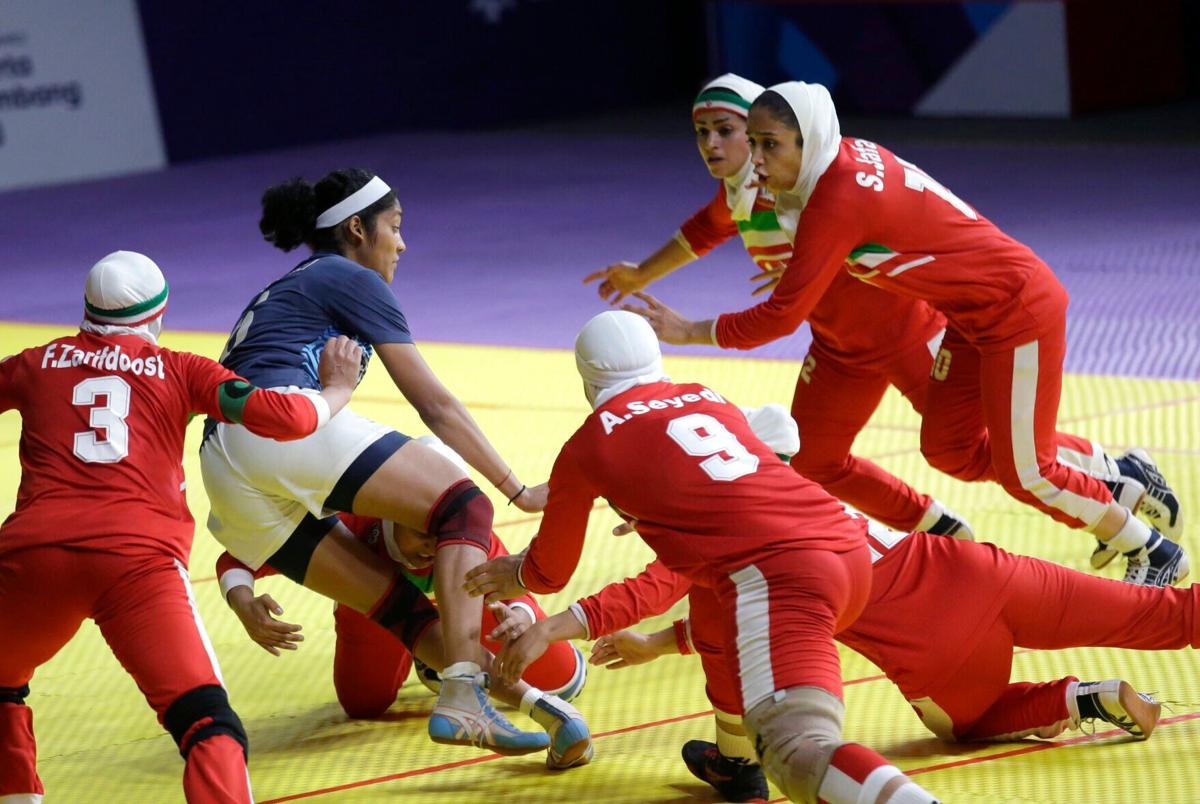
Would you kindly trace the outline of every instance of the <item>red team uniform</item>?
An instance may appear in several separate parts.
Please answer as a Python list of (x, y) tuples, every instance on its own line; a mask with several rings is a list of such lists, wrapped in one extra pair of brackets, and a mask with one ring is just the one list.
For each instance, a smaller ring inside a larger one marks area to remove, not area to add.
[(212, 360), (160, 347), (136, 335), (99, 335), (84, 331), (22, 352), (0, 363), (0, 410), (18, 410), (22, 417), (20, 452), (22, 476), (15, 509), (0, 528), (0, 777), (0, 795), (43, 792), (36, 772), (31, 710), (23, 702), (35, 669), (57, 654), (86, 618), (92, 618), (123, 667), (130, 673), (187, 760), (183, 785), (190, 801), (249, 800), (244, 730), (227, 702), (217, 661), (196, 609), (186, 569), (195, 526), (185, 500), (182, 458), (186, 426), (198, 412), (226, 421), (244, 420), (254, 431), (275, 438), (301, 438), (319, 426), (318, 410), (308, 397), (258, 391)]
[(922, 450), (931, 465), (965, 481), (995, 479), (1013, 496), (1074, 527), (1093, 526), (1103, 517), (1113, 496), (1100, 479), (1058, 461), (1059, 445), (1086, 455), (1093, 454), (1090, 441), (1056, 431), (1065, 342), (1066, 292), (1044, 262), (919, 169), (880, 146), (862, 139), (841, 138), (836, 158), (820, 176), (798, 219), (789, 266), (768, 300), (750, 309), (718, 317), (715, 338), (721, 347), (748, 349), (790, 334), (809, 317), (843, 274), (899, 295), (927, 302), (946, 316), (948, 326), (929, 389), (922, 426)]
[[(795, 470), (872, 517), (904, 530), (917, 528), (933, 500), (870, 461), (850, 454), (853, 442), (877, 408), (889, 384), (897, 388), (923, 417), (926, 412), (926, 392), (936, 347), (945, 324), (944, 318), (924, 302), (884, 292), (844, 275), (837, 277), (808, 315), (813, 340), (796, 385), (791, 411), (800, 431), (801, 448), (791, 463)], [(776, 221), (774, 198), (763, 188), (759, 189), (749, 221), (734, 221), (723, 182), (711, 202), (683, 224), (677, 237), (698, 258), (741, 232), (751, 258), (765, 270), (788, 264), (793, 248)]]
[[(1070, 723), (1066, 692), (1075, 676), (1044, 683), (1010, 683), (1013, 647), (1044, 649), (1102, 646), (1154, 650), (1200, 647), (1200, 587), (1153, 589), (1085, 575), (1048, 562), (1009, 553), (990, 544), (965, 542), (924, 533), (902, 534), (873, 527), (868, 535), (873, 564), (871, 597), (857, 620), (835, 638), (870, 659), (896, 684), (927, 727), (943, 739), (974, 740), (1056, 736)], [(722, 603), (716, 596), (656, 561), (638, 576), (611, 585), (575, 604), (586, 619), (592, 639), (624, 628), (665, 611), (686, 595), (689, 599), (689, 618), (675, 624), (681, 653), (699, 652), (705, 674), (708, 699), (722, 712), (741, 713), (737, 680), (729, 671), (723, 650), (727, 637)], [(953, 616), (948, 616), (944, 602), (953, 601)]]
[[(353, 718), (377, 718), (395, 702), (399, 689), (408, 676), (413, 663), (413, 656), (394, 634), (366, 616), (340, 603), (334, 609), (336, 636), (333, 677), (337, 698), (347, 715)], [(536, 687), (569, 700), (577, 695), (586, 679), (586, 665), (581, 654), (569, 642), (559, 641), (551, 644), (545, 654), (527, 668), (521, 679)], [(373, 548), (380, 557), (396, 562), (396, 557), (389, 551), (381, 519), (340, 512), (339, 517), (356, 538)], [(256, 579), (277, 573), (268, 563), (255, 572), (225, 551), (217, 560), (217, 575), (222, 577), (232, 570), (251, 572)], [(493, 654), (499, 652), (502, 644), (487, 637), (498, 623), (490, 608), (484, 607), (480, 643)], [(432, 595), (433, 566), (416, 569), (402, 567), (403, 572), (421, 591)], [(535, 620), (545, 619), (545, 613), (530, 594), (506, 601), (511, 606), (525, 608)], [(487, 559), (510, 554), (499, 537), (493, 531)], [(438, 620), (432, 610), (428, 622), (421, 631)]]
[(865, 520), (849, 518), (836, 500), (794, 472), (754, 436), (740, 410), (704, 386), (663, 381), (636, 386), (602, 403), (563, 447), (551, 472), (549, 500), (537, 538), (533, 541), (521, 566), (521, 582), (532, 592), (560, 591), (577, 566), (593, 501), (601, 496), (638, 522), (638, 532), (666, 566), (722, 599), (723, 651), (747, 709), (780, 689), (814, 685), (840, 697), (842, 687), (838, 654), (831, 638), (857, 618), (870, 589), (870, 561), (865, 539)]

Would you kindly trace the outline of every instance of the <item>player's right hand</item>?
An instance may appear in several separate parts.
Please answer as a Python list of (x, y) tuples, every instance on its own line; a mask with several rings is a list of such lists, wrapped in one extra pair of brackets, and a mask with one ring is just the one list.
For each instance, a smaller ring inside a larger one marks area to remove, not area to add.
[(231, 589), (227, 599), (251, 639), (273, 655), (280, 656), (280, 649), (295, 651), (298, 647), (297, 643), (305, 639), (300, 633), (301, 628), (300, 624), (291, 624), (275, 619), (275, 615), (283, 615), (283, 609), (268, 593), (255, 597), (250, 587), (240, 586)]
[(643, 290), (649, 283), (636, 264), (625, 261), (620, 261), (589, 275), (583, 280), (585, 284), (598, 280), (602, 280), (598, 287), (598, 292), (601, 298), (615, 305), (628, 295)]
[(624, 630), (602, 637), (594, 643), (588, 662), (594, 665), (604, 665), (611, 669), (617, 669), (648, 662), (658, 657), (659, 653), (648, 635), (633, 631)]
[(323, 388), (333, 388), (340, 387), (353, 390), (358, 383), (361, 365), (362, 349), (356, 341), (344, 335), (340, 335), (327, 340), (320, 359), (318, 374)]

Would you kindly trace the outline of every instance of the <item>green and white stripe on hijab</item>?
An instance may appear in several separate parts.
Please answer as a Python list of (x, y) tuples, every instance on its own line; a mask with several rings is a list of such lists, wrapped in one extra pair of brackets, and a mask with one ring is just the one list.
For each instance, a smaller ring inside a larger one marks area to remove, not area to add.
[(168, 285), (161, 271), (153, 260), (139, 253), (128, 251), (117, 251), (106, 256), (93, 266), (88, 275), (85, 287), (85, 311), (81, 329), (99, 334), (135, 334), (155, 343), (161, 327), (161, 317), (167, 306), (169, 291)]
[[(698, 114), (718, 110), (728, 111), (745, 119), (753, 102), (764, 89), (761, 85), (732, 73), (726, 73), (708, 82), (697, 95), (692, 108), (693, 121)], [(736, 174), (724, 180), (727, 204), (735, 221), (749, 221), (758, 192), (757, 188), (747, 188), (753, 169), (752, 161), (748, 158)]]
[(803, 145), (799, 175), (792, 188), (777, 197), (776, 214), (781, 226), (793, 241), (800, 215), (816, 187), (819, 180), (836, 158), (841, 144), (840, 124), (830, 93), (823, 85), (794, 81), (770, 86), (768, 90), (781, 96), (791, 108), (798, 123)]

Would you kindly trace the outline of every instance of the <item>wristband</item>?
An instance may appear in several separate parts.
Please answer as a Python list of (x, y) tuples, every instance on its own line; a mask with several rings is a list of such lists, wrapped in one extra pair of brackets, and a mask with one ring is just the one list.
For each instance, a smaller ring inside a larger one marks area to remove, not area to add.
[(512, 497), (508, 499), (508, 505), (512, 505), (518, 497), (519, 498), (527, 489), (527, 485), (522, 484), (520, 488)]
[(676, 643), (681, 655), (688, 655), (695, 652), (691, 642), (690, 627), (689, 619), (684, 619), (676, 620), (673, 625)]

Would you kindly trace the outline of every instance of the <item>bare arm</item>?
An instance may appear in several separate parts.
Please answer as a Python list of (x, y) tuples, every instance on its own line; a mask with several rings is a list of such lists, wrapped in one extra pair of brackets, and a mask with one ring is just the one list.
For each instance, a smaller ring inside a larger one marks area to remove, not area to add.
[[(437, 377), (414, 344), (379, 344), (376, 349), (395, 385), (416, 410), (421, 419), (433, 432), (477, 470), (507, 498), (511, 499), (521, 491), (523, 484), (492, 446), (463, 404)], [(544, 507), (544, 496), (535, 488), (521, 493), (514, 502), (521, 510), (536, 511)]]

